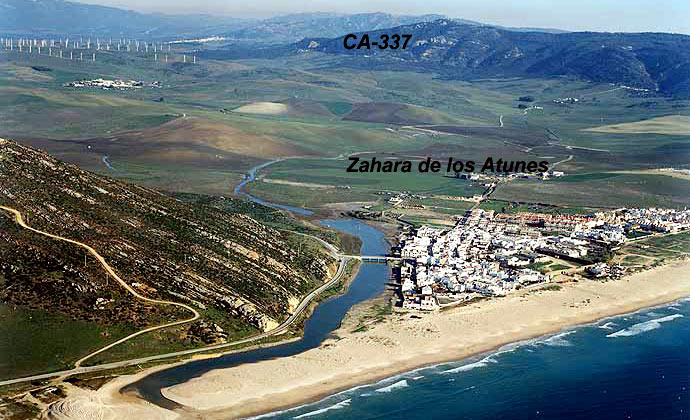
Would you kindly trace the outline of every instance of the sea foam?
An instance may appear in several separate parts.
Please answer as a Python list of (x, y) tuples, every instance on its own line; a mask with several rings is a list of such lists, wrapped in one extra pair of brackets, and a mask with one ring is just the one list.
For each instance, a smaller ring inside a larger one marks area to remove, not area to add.
[(484, 358), (476, 362), (467, 364), (440, 372), (442, 374), (449, 374), (468, 371), (475, 369), (475, 368), (484, 367), (491, 363), (497, 363), (497, 361), (493, 359), (493, 355)]
[(562, 347), (570, 346), (573, 344), (564, 338), (571, 334), (575, 333), (575, 329), (570, 331), (568, 331), (558, 334), (554, 335), (545, 339), (541, 341), (537, 342), (537, 344), (542, 344), (547, 346)]
[(351, 399), (347, 399), (333, 405), (317, 410), (305, 413), (294, 417), (294, 419), (297, 419), (309, 417), (321, 414), (329, 411), (342, 409), (350, 406)]
[(608, 338), (624, 337), (635, 336), (642, 333), (660, 328), (661, 327), (661, 323), (671, 321), (678, 318), (682, 318), (684, 316), (681, 314), (674, 314), (672, 315), (666, 316), (659, 318), (635, 324), (629, 327), (615, 332), (607, 335)]
[(397, 389), (408, 387), (408, 383), (407, 380), (401, 380), (390, 385), (379, 389), (374, 390), (380, 393), (388, 393), (393, 391)]

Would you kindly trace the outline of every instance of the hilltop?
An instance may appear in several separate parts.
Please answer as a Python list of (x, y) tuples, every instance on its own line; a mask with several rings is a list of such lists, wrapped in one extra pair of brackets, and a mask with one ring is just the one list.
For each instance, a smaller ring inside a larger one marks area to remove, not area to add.
[[(0, 138), (0, 204), (17, 209), (32, 227), (88, 244), (98, 251), (128, 284), (145, 297), (185, 303), (199, 310), (205, 319), (208, 315), (231, 335), (237, 336), (252, 331), (271, 329), (288, 317), (302, 297), (326, 279), (333, 259), (318, 247), (305, 245), (303, 237), (269, 227), (246, 215), (224, 211), (215, 206), (180, 201), (157, 191), (96, 175), (60, 161), (40, 151)], [(158, 323), (163, 319), (179, 319), (179, 312), (135, 300), (115, 282), (107, 278), (99, 265), (80, 248), (33, 233), (19, 227), (7, 212), (2, 211), (0, 221), (0, 302), (27, 307), (76, 319), (105, 325), (124, 324), (138, 328)], [(200, 330), (197, 324), (185, 333), (194, 336)], [(223, 197), (228, 207), (235, 201)]]
[(142, 36), (155, 37), (185, 35), (196, 36), (236, 29), (252, 22), (252, 20), (227, 17), (218, 17), (204, 14), (188, 15), (174, 15), (151, 13), (145, 13), (113, 7), (79, 3), (62, 0), (0, 0), (0, 12), (4, 18), (0, 24), (0, 31), (11, 33), (57, 35), (84, 35), (122, 37)]
[(468, 24), (448, 19), (442, 19), (431, 22), (424, 22), (367, 32), (373, 41), (383, 34), (412, 34), (410, 45), (404, 50), (358, 49), (348, 50), (343, 47), (343, 37), (331, 38), (308, 38), (279, 50), (257, 50), (252, 53), (261, 56), (315, 52), (345, 55), (348, 59), (338, 64), (357, 68), (435, 71), (452, 78), (521, 77), (566, 76), (597, 82), (608, 82), (685, 98), (690, 97), (690, 36), (660, 33), (613, 33), (579, 32), (568, 33), (522, 32), (489, 26)]

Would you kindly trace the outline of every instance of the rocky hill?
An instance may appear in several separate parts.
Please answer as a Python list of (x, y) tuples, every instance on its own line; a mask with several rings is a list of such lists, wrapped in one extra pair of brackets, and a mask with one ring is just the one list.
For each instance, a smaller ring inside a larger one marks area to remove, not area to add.
[(406, 49), (344, 49), (343, 38), (307, 38), (282, 50), (265, 51), (257, 50), (252, 53), (262, 56), (302, 53), (316, 51), (325, 53), (347, 55), (348, 59), (339, 64), (364, 68), (415, 69), (439, 72), (451, 77), (474, 78), (504, 76), (540, 77), (547, 76), (570, 76), (597, 82), (609, 82), (685, 98), (690, 97), (690, 36), (660, 33), (604, 33), (584, 32), (566, 33), (522, 32), (489, 26), (465, 24), (454, 20), (442, 19), (431, 22), (425, 22), (368, 32), (371, 39), (376, 40), (382, 34), (411, 34), (412, 38)]
[[(204, 313), (220, 313), (244, 325), (266, 330), (287, 317), (302, 296), (326, 279), (333, 259), (315, 246), (303, 246), (303, 237), (270, 228), (245, 215), (229, 213), (203, 204), (182, 202), (157, 191), (96, 175), (59, 161), (43, 152), (0, 138), (0, 204), (20, 210), (32, 227), (83, 242), (98, 250), (125, 280), (141, 294), (149, 297), (188, 303)], [(148, 325), (161, 319), (178, 316), (167, 309), (143, 304), (135, 300), (115, 282), (108, 279), (98, 264), (79, 247), (32, 233), (19, 227), (6, 211), (0, 211), (0, 300), (69, 314), (73, 317), (106, 323), (127, 321), (138, 326)]]

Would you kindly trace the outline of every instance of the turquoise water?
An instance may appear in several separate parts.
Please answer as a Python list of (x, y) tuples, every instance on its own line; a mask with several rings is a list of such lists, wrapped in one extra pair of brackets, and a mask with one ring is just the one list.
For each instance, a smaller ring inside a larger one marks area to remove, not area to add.
[(460, 362), (443, 364), (421, 369), (337, 394), (316, 403), (258, 417), (276, 419), (475, 419), (690, 419), (690, 298), (665, 306), (606, 319), (594, 324), (563, 331), (556, 335), (510, 345), (495, 352)]

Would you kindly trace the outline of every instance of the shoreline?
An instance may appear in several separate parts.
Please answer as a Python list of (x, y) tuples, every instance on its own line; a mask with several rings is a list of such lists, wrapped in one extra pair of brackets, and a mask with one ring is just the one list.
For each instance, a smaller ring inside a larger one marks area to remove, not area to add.
[[(435, 365), (462, 361), (499, 350), (504, 346), (560, 333), (563, 329), (571, 329), (598, 322), (603, 319), (663, 305), (690, 296), (690, 260), (686, 257), (649, 270), (635, 273), (615, 281), (585, 281), (561, 284), (562, 291), (523, 290), (510, 295), (440, 312), (425, 314), (411, 322), (405, 315), (395, 314), (363, 333), (347, 331), (352, 325), (346, 316), (339, 329), (334, 331), (335, 339), (327, 339), (318, 347), (293, 356), (214, 370), (184, 383), (160, 390), (165, 397), (184, 407), (173, 411), (162, 408), (145, 400), (133, 392), (121, 393), (123, 388), (154, 372), (188, 362), (184, 361), (149, 368), (136, 374), (117, 377), (95, 392), (70, 386), (68, 397), (48, 410), (49, 418), (56, 420), (97, 418), (105, 420), (113, 420), (132, 415), (154, 419), (228, 419), (253, 417), (297, 408), (358, 387), (370, 385), (382, 380)], [(436, 337), (420, 348), (419, 342), (401, 343), (403, 336), (425, 334), (422, 328), (437, 321), (447, 326), (486, 312), (493, 313), (511, 313), (510, 321), (500, 329), (492, 330), (495, 320), (474, 319), (473, 328), (483, 327), (489, 332), (469, 342), (450, 338), (461, 336), (458, 332), (447, 334), (443, 340), (437, 340), (439, 331), (431, 331)], [(519, 308), (519, 302), (542, 301), (541, 309), (553, 312), (560, 306), (575, 305), (563, 312), (576, 312), (516, 328), (512, 311)], [(606, 305), (595, 305), (582, 313), (589, 305), (581, 305), (578, 298), (596, 296), (606, 298)], [(401, 357), (399, 347), (410, 344), (408, 357)], [(107, 404), (107, 413), (102, 412), (96, 417), (94, 411)], [(340, 356), (340, 360), (329, 360), (328, 354)], [(375, 356), (390, 352), (383, 361)], [(365, 343), (374, 337), (378, 342)]]
[[(327, 340), (321, 347), (291, 357), (213, 371), (184, 383), (162, 390), (166, 397), (187, 407), (176, 412), (183, 418), (192, 417), (214, 419), (242, 418), (280, 411), (319, 401), (328, 396), (410, 371), (443, 363), (459, 361), (485, 353), (491, 353), (506, 345), (557, 333), (561, 330), (593, 323), (602, 319), (669, 303), (690, 295), (690, 260), (680, 260), (654, 269), (634, 274), (620, 280), (603, 283), (592, 281), (561, 285), (563, 290), (519, 293), (503, 298), (470, 305), (444, 313), (428, 314), (412, 323), (397, 314), (363, 334), (336, 330), (338, 340)], [(546, 314), (534, 314), (546, 318), (521, 325), (507, 325), (500, 331), (489, 329), (473, 339), (457, 340), (458, 335), (447, 335), (442, 339), (430, 340), (427, 345), (419, 346), (419, 340), (406, 346), (395, 342), (400, 336), (399, 324), (403, 324), (403, 334), (420, 333), (414, 323), (425, 327), (440, 319), (441, 330), (450, 328), (464, 317), (504, 312), (529, 301), (546, 304), (542, 309), (553, 314), (554, 305), (572, 302), (574, 306), (568, 314), (549, 318)], [(605, 303), (576, 304), (585, 296), (603, 298)], [(249, 386), (245, 381), (248, 377), (262, 378)], [(629, 294), (617, 294), (623, 287)], [(266, 376), (269, 371), (281, 378)], [(367, 338), (377, 338), (373, 344)], [(383, 359), (378, 355), (388, 351)], [(658, 293), (651, 293), (656, 288)]]
[(326, 391), (313, 398), (302, 400), (300, 403), (274, 407), (267, 411), (255, 412), (237, 417), (230, 417), (226, 408), (215, 411), (203, 411), (186, 408), (179, 411), (182, 420), (193, 420), (186, 415), (195, 414), (195, 420), (200, 414), (204, 419), (215, 420), (245, 420), (262, 418), (302, 408), (308, 405), (315, 404), (334, 396), (361, 388), (375, 385), (380, 382), (393, 379), (406, 374), (447, 364), (468, 361), (475, 358), (480, 359), (496, 354), (506, 347), (530, 342), (534, 340), (547, 339), (569, 331), (595, 324), (607, 319), (630, 315), (642, 311), (665, 307), (681, 300), (690, 298), (690, 294), (649, 306), (645, 306), (632, 310), (605, 316), (589, 322), (584, 322), (579, 324), (567, 325), (557, 330), (524, 338), (516, 341), (512, 341), (497, 345), (488, 349), (469, 354), (460, 359), (454, 358), (432, 362), (422, 365), (413, 365), (409, 369), (393, 370), (389, 373), (378, 375), (370, 375), (366, 381), (362, 382), (355, 381), (350, 385)]

